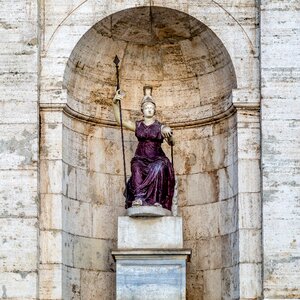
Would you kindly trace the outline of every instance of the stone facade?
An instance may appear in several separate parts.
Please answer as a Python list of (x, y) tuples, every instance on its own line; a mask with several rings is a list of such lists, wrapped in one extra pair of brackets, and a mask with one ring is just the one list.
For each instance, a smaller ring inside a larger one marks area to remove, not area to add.
[(264, 0), (261, 9), (261, 121), (262, 145), (262, 194), (263, 204), (262, 208), (263, 224), (264, 278), (264, 294), (266, 298), (300, 298), (300, 245), (299, 241), (300, 227), (299, 207), (300, 191), (300, 172), (299, 151), (300, 141), (299, 137), (300, 129), (299, 117), (300, 109), (299, 101), (300, 89), (300, 62), (299, 39), (300, 35), (299, 18), (299, 11), (300, 5), (298, 1), (283, 1), (279, 3)]
[(2, 298), (21, 299), (36, 299), (38, 294), (37, 287), (38, 280), (39, 242), (39, 232), (38, 213), (39, 209), (38, 164), (39, 133), (38, 84), (39, 69), (38, 64), (39, 57), (38, 24), (38, 9), (36, 1), (1, 1), (0, 33), (1, 37), (0, 76), (1, 93), (0, 110), (0, 126), (1, 130), (0, 139), (0, 226), (1, 230), (0, 249), (0, 294)]
[[(1, 234), (0, 245), (0, 296), (10, 299), (115, 299), (114, 263), (110, 253), (117, 240), (117, 217), (124, 214), (122, 164), (119, 130), (115, 123), (110, 105), (115, 83), (113, 59), (116, 54), (121, 58), (121, 85), (127, 93), (123, 106), (125, 117), (138, 118), (143, 84), (153, 84), (153, 95), (157, 102), (159, 118), (173, 127), (177, 143), (174, 151), (176, 172), (179, 183), (179, 214), (183, 217), (184, 247), (194, 250), (187, 271), (187, 299), (300, 299), (299, 257), (300, 251), (299, 171), (300, 166), (299, 43), (299, 1), (211, 0), (198, 1), (138, 0), (107, 1), (103, 0), (49, 1), (0, 1), (1, 65), (0, 80), (1, 84), (0, 193)], [(127, 169), (136, 145), (135, 135), (125, 132)]]

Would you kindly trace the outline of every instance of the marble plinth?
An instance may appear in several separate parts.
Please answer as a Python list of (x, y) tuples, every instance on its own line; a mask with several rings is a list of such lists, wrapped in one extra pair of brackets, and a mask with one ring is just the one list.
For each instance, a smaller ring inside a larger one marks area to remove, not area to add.
[(144, 217), (134, 218), (125, 216), (118, 218), (118, 249), (151, 249), (155, 248), (162, 249), (181, 249), (183, 246), (182, 221), (182, 217)]
[(116, 300), (125, 300), (129, 299), (142, 300), (166, 300), (170, 299), (175, 300), (181, 300), (186, 299), (186, 261), (191, 253), (190, 250), (181, 249), (171, 250), (118, 250), (111, 252), (116, 261), (116, 270), (117, 274), (116, 283), (117, 288), (116, 295)]

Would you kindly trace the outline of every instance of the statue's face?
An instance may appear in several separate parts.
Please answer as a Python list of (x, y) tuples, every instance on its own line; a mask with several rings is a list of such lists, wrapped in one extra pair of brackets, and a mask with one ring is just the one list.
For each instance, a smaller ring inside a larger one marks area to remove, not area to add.
[(145, 118), (146, 117), (153, 117), (155, 114), (155, 106), (154, 104), (150, 102), (147, 102), (143, 105), (142, 110)]

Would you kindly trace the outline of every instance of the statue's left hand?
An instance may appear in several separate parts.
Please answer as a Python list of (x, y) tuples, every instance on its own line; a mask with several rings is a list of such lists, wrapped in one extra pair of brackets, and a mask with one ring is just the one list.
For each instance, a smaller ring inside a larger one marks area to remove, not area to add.
[(173, 133), (171, 128), (167, 126), (163, 126), (161, 130), (162, 136), (167, 139), (168, 138), (172, 137)]

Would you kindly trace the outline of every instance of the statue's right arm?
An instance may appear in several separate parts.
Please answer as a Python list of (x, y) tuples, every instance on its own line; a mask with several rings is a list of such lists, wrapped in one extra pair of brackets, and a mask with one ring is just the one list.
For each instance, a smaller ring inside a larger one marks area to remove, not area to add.
[[(118, 91), (117, 91), (116, 95), (113, 100), (113, 110), (116, 122), (120, 125), (120, 118), (119, 103), (117, 102), (122, 101), (123, 96), (120, 95)], [(136, 127), (135, 122), (134, 122), (130, 120), (126, 120), (122, 119), (122, 125), (127, 129), (133, 131), (135, 131)]]

